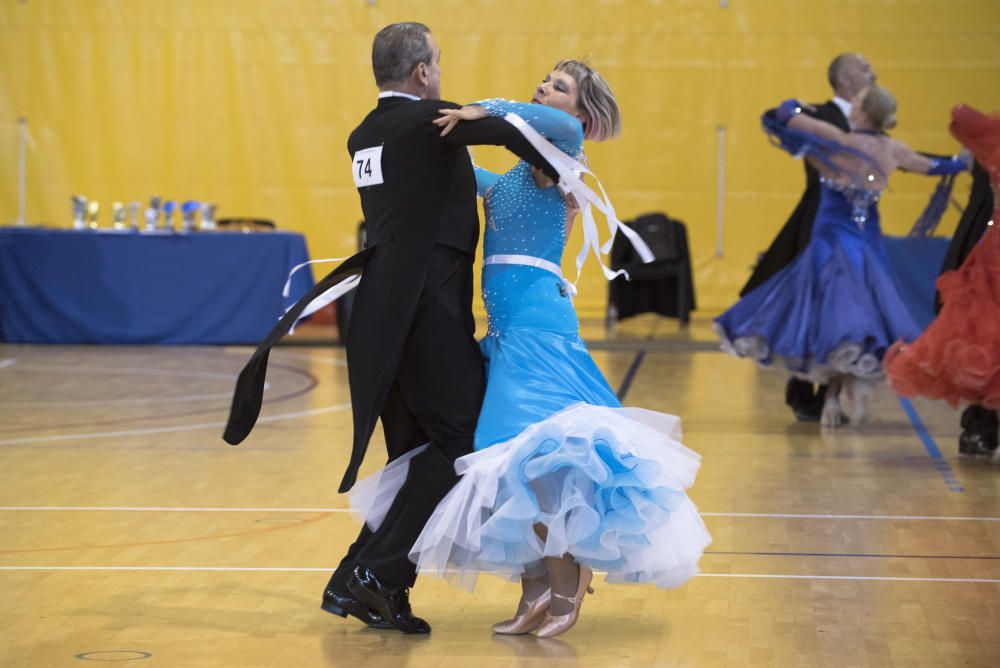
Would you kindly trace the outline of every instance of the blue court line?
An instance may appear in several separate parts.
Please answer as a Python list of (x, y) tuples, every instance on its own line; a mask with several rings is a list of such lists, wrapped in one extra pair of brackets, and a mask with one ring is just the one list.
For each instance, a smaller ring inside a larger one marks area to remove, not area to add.
[(646, 353), (645, 349), (637, 352), (635, 357), (622, 382), (622, 384), (617, 393), (618, 400), (623, 402), (625, 396), (630, 388), (638, 369), (642, 362)]
[(899, 397), (899, 401), (924, 446), (934, 465), (952, 492), (965, 492), (964, 488), (958, 480), (947, 461), (934, 441), (916, 410), (908, 399)]
[(1000, 556), (941, 555), (882, 554), (860, 553), (820, 553), (798, 552), (766, 552), (744, 551), (713, 551), (709, 550), (703, 554), (722, 555), (766, 556), (826, 557), (845, 558), (890, 558), (913, 559), (939, 559), (962, 560), (1000, 560)]

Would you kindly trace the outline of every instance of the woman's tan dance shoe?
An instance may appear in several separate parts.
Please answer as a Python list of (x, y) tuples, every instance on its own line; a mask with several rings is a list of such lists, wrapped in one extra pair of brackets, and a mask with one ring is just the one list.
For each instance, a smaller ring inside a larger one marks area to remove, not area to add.
[(511, 619), (496, 623), (492, 627), (493, 633), (508, 635), (518, 635), (530, 633), (540, 626), (545, 619), (550, 601), (551, 589), (547, 590), (533, 600), (527, 603), (525, 611)]
[(590, 587), (593, 577), (593, 572), (588, 566), (580, 565), (579, 585), (575, 597), (566, 597), (552, 592), (551, 596), (570, 601), (573, 605), (573, 609), (568, 614), (555, 616), (546, 613), (544, 621), (538, 628), (536, 635), (541, 638), (550, 638), (564, 633), (570, 629), (577, 621), (584, 596), (588, 593), (592, 594), (594, 590)]

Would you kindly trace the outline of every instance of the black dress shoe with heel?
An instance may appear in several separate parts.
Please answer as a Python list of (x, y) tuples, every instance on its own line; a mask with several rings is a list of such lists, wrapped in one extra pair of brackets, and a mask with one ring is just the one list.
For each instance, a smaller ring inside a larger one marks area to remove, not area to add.
[(321, 609), (344, 618), (349, 615), (359, 620), (370, 628), (381, 629), (392, 629), (396, 627), (387, 622), (381, 615), (350, 595), (339, 594), (328, 588), (324, 590)]
[(370, 570), (362, 566), (357, 566), (347, 584), (348, 590), (362, 603), (373, 610), (396, 629), (409, 634), (429, 634), (432, 627), (424, 620), (413, 616), (408, 597), (408, 587), (392, 587), (383, 582)]
[(962, 432), (959, 439), (959, 451), (961, 455), (980, 456), (991, 456), (997, 451), (1000, 440), (1000, 423), (997, 412), (982, 407), (978, 405), (970, 405), (963, 412), (961, 419)]

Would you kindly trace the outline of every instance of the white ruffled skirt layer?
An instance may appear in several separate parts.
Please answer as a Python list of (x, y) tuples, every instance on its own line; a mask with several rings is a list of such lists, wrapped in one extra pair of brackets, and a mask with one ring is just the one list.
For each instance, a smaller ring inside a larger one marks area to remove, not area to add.
[[(409, 554), (421, 573), (437, 575), (471, 589), (479, 573), (488, 572), (514, 580), (545, 557), (572, 555), (578, 562), (607, 573), (607, 581), (623, 583), (652, 583), (664, 587), (680, 586), (698, 572), (698, 561), (711, 539), (693, 503), (684, 492), (694, 482), (701, 456), (682, 445), (678, 417), (636, 408), (618, 408), (578, 404), (529, 427), (512, 439), (465, 456), (455, 463), (461, 479), (438, 506)], [(407, 474), (408, 458), (394, 461), (382, 471), (356, 485), (350, 504), (375, 528)], [(535, 525), (545, 525), (544, 539), (540, 538)]]

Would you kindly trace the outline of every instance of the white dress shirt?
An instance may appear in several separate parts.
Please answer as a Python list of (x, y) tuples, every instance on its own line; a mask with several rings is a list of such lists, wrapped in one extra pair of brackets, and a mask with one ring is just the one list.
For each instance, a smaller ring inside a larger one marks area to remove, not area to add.
[(833, 101), (838, 107), (844, 115), (845, 119), (850, 119), (850, 114), (853, 106), (852, 103), (838, 96), (834, 96)]
[(402, 92), (396, 91), (384, 91), (379, 93), (378, 98), (380, 99), (392, 97), (399, 97), (406, 98), (412, 100), (420, 100), (421, 98), (417, 96), (410, 94)]

